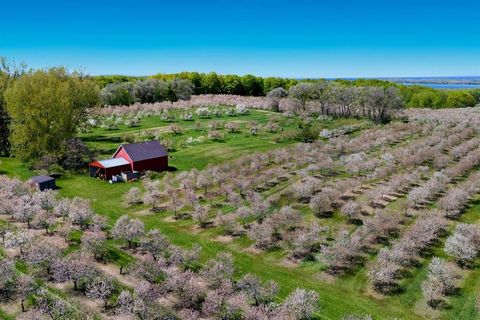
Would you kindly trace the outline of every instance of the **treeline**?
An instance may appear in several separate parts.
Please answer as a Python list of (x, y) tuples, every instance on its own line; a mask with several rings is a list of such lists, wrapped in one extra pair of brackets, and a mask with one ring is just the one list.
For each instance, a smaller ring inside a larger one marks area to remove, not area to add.
[(447, 90), (435, 89), (418, 85), (412, 86), (407, 86), (399, 85), (401, 92), (408, 108), (431, 108), (435, 109), (444, 108), (456, 108), (473, 107), (480, 103), (480, 89), (464, 90)]
[[(275, 88), (283, 88), (287, 90), (299, 83), (307, 82), (313, 83), (326, 81), (322, 79), (297, 79), (273, 77), (260, 77), (252, 75), (220, 75), (216, 73), (181, 72), (172, 74), (159, 74), (149, 77), (133, 77), (117, 75), (93, 77), (102, 88), (108, 85), (115, 84), (121, 88), (131, 88), (132, 84), (149, 79), (163, 80), (167, 83), (181, 79), (191, 82), (192, 94), (225, 94), (245, 96), (265, 96)], [(385, 80), (371, 79), (357, 79), (353, 80), (337, 79), (328, 82), (349, 87), (396, 87), (406, 106), (410, 108), (447, 108), (472, 107), (480, 103), (480, 89), (456, 90), (435, 89), (419, 85), (408, 86)], [(128, 105), (136, 101), (140, 101), (130, 89), (124, 90), (132, 93), (122, 98), (125, 102), (116, 104)], [(152, 102), (164, 101), (168, 100), (172, 101), (175, 97), (170, 94)], [(113, 101), (108, 101), (104, 104), (114, 105)]]
[(100, 91), (100, 98), (103, 105), (130, 105), (137, 102), (144, 103), (151, 103), (167, 101), (189, 100), (194, 90), (194, 88), (191, 82), (184, 79), (176, 78), (169, 80), (162, 80), (150, 78), (131, 81), (110, 83), (109, 83)]
[(402, 98), (407, 108), (431, 108), (435, 109), (444, 108), (457, 108), (472, 107), (480, 103), (480, 89), (459, 90), (451, 89), (436, 89), (420, 85), (410, 85), (408, 86), (385, 80), (371, 79), (358, 79), (352, 80), (339, 79), (332, 81), (346, 86), (362, 87), (367, 86), (378, 86), (386, 88), (391, 87), (397, 87)]
[[(148, 78), (162, 80), (168, 82), (177, 79), (189, 80), (193, 87), (193, 94), (225, 94), (251, 96), (263, 96), (274, 89), (280, 87), (287, 89), (299, 82), (299, 80), (286, 78), (274, 77), (260, 77), (248, 74), (243, 76), (235, 75), (221, 75), (214, 72), (207, 73), (189, 72), (180, 72), (182, 73), (164, 74), (160, 73), (149, 77), (134, 77), (118, 75), (102, 76), (93, 77), (102, 89), (109, 84), (131, 82), (148, 79)], [(304, 81), (316, 81), (314, 80), (301, 80)]]

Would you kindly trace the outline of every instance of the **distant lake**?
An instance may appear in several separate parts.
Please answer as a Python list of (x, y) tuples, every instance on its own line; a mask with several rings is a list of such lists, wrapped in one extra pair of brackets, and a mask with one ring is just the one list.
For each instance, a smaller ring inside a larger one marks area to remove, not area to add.
[(433, 88), (438, 89), (475, 89), (480, 88), (480, 84), (449, 84), (429, 83), (418, 83), (404, 82), (403, 85), (419, 85)]

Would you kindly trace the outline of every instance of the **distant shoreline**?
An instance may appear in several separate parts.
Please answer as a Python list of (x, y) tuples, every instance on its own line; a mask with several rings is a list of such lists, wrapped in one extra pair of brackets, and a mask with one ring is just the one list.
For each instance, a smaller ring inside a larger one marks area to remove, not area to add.
[[(449, 77), (374, 77), (362, 78), (365, 79), (375, 79), (389, 81), (402, 84), (409, 85), (417, 84), (420, 85), (431, 85), (435, 84), (452, 85), (467, 85), (480, 86), (480, 76), (453, 76)], [(351, 80), (362, 79), (360, 76), (355, 78), (328, 78), (327, 80), (343, 79), (347, 80)]]

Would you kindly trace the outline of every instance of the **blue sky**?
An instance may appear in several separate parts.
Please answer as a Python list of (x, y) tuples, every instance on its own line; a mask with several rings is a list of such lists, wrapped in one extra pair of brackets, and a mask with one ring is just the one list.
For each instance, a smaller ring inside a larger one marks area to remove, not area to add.
[(63, 65), (73, 69), (81, 68), (92, 74), (115, 74), (146, 75), (162, 72), (192, 71), (245, 74), (250, 73), (263, 76), (320, 77), (442, 76), (480, 75), (480, 1), (409, 0), (399, 1), (379, 0), (337, 1), (308, 0), (285, 1), (281, 0), (209, 1), (98, 0), (68, 1), (45, 0), (41, 1), (2, 1), (0, 20), (0, 55), (18, 61), (24, 61), (34, 68)]

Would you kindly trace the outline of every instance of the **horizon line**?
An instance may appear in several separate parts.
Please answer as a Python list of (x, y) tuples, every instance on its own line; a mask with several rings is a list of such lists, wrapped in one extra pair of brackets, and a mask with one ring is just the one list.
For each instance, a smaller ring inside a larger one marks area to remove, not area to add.
[(299, 80), (306, 79), (318, 80), (321, 79), (329, 80), (342, 79), (348, 80), (353, 79), (376, 79), (380, 80), (385, 79), (476, 79), (480, 79), (480, 75), (467, 75), (433, 76), (365, 76), (367, 77), (359, 76), (342, 76), (334, 77), (336, 76), (322, 77), (309, 77), (275, 76), (270, 75), (268, 76), (259, 76), (255, 74), (249, 73), (239, 74), (241, 73), (221, 73), (214, 71), (203, 72), (197, 71), (181, 71), (177, 72), (160, 72), (148, 75), (138, 75), (117, 73), (105, 74), (89, 74), (94, 77), (101, 76), (116, 76), (139, 77), (151, 77), (157, 75), (171, 75), (183, 73), (195, 73), (204, 74), (215, 73), (220, 76), (231, 75), (236, 75), (242, 77), (242, 76), (251, 75), (263, 78), (279, 78)]

